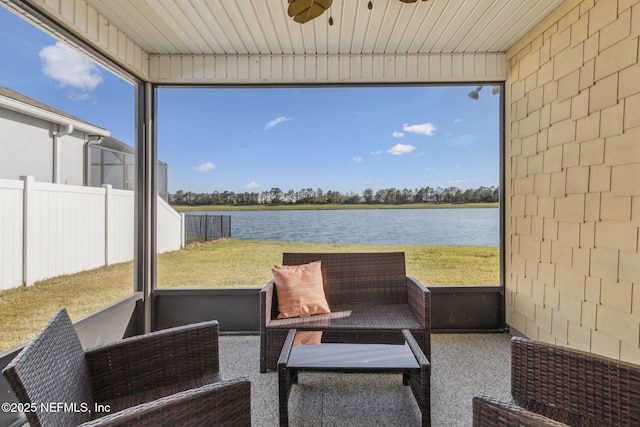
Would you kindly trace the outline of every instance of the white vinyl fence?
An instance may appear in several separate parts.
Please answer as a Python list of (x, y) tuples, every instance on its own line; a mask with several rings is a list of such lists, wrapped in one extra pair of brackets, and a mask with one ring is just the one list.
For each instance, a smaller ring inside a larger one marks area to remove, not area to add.
[[(25, 284), (30, 285), (39, 280), (132, 260), (134, 253), (134, 191), (113, 189), (110, 185), (98, 188), (36, 182), (33, 177), (22, 177), (21, 180), (0, 180), (0, 289), (9, 289)], [(178, 213), (162, 199), (158, 197), (158, 226), (157, 247), (158, 253), (177, 250), (184, 246), (184, 216)]]

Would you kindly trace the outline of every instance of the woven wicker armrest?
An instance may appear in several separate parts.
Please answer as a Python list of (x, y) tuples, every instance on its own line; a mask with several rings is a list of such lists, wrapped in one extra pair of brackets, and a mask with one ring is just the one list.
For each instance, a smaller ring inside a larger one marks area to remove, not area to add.
[(260, 328), (260, 372), (266, 372), (267, 335), (266, 326), (270, 319), (273, 308), (275, 291), (275, 284), (274, 280), (270, 280), (259, 292)]
[[(431, 311), (431, 292), (415, 278), (408, 276), (406, 278), (407, 302), (410, 310), (423, 327), (421, 331), (414, 331), (414, 334), (418, 334), (422, 335), (419, 341), (424, 353), (429, 360), (431, 359), (431, 320), (432, 316)], [(417, 340), (419, 335), (415, 335)]]
[(250, 427), (251, 422), (250, 383), (246, 378), (239, 378), (231, 380), (219, 382), (188, 390), (147, 403), (141, 404), (80, 425), (83, 427), (112, 426), (185, 426), (208, 425), (222, 427)]
[(567, 425), (533, 412), (528, 411), (514, 404), (506, 403), (487, 396), (482, 395), (473, 397), (473, 426), (478, 427), (539, 427), (544, 426), (559, 427)]
[(129, 395), (156, 388), (171, 386), (177, 383), (184, 383), (206, 377), (211, 378), (217, 376), (219, 371), (218, 344), (218, 321), (211, 321), (168, 329), (129, 338), (110, 344), (103, 345), (86, 351), (85, 355), (89, 368), (96, 402), (108, 401), (118, 396)]
[(260, 323), (261, 327), (267, 324), (271, 317), (273, 309), (275, 294), (275, 284), (274, 280), (271, 280), (261, 289), (259, 294), (260, 300)]
[(407, 276), (406, 280), (407, 290), (407, 299), (410, 308), (416, 317), (424, 326), (428, 326), (431, 318), (431, 294), (428, 288), (426, 287), (415, 278)]
[(524, 408), (571, 425), (640, 425), (640, 400), (637, 395), (640, 388), (640, 366), (633, 364), (585, 352), (522, 338), (514, 337), (512, 341), (512, 393), (515, 403)]

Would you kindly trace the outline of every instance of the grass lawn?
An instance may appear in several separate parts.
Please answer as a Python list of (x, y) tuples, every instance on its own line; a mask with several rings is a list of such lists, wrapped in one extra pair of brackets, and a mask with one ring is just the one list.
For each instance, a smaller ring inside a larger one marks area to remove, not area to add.
[[(271, 279), (270, 266), (281, 263), (282, 252), (331, 252), (402, 251), (406, 252), (407, 274), (416, 278), (427, 286), (458, 285), (493, 285), (499, 283), (499, 247), (451, 246), (357, 245), (247, 241), (226, 239), (221, 241), (193, 244), (184, 249), (159, 255), (157, 268), (158, 288), (206, 288), (261, 287)], [(66, 307), (73, 321), (132, 293), (133, 273), (133, 262), (128, 262), (41, 281), (28, 288), (22, 287), (0, 292), (0, 353), (30, 340), (60, 308)]]

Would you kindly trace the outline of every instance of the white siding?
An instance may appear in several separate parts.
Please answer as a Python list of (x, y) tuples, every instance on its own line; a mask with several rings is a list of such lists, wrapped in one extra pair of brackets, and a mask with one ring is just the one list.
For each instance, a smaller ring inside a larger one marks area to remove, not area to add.
[(60, 137), (58, 141), (59, 149), (59, 155), (58, 160), (59, 164), (58, 169), (57, 183), (61, 184), (80, 185), (84, 185), (84, 172), (83, 168), (84, 162), (84, 149), (85, 139), (83, 133), (74, 132), (73, 134), (66, 136)]
[(84, 179), (84, 154), (85, 132), (75, 131), (68, 135), (58, 137), (57, 170), (57, 177), (54, 178), (54, 147), (52, 131), (59, 129), (57, 124), (0, 107), (0, 128), (2, 132), (0, 136), (0, 179), (18, 179), (22, 176), (33, 176), (37, 182), (57, 182), (62, 184), (83, 185)]
[(378, 83), (382, 82), (395, 83), (501, 81), (506, 78), (506, 56), (502, 53), (486, 53), (481, 54), (444, 54), (432, 55), (408, 54), (386, 55), (379, 54), (365, 55), (296, 55), (250, 55), (241, 57), (233, 55), (150, 55), (149, 77), (153, 82), (162, 83), (177, 82), (229, 84), (235, 83), (254, 84), (267, 83), (300, 84), (312, 81), (316, 83)]
[(8, 110), (0, 108), (0, 128), (3, 132), (0, 136), (0, 179), (18, 180), (20, 176), (27, 175), (34, 176), (36, 180), (43, 182), (51, 182), (53, 175), (53, 149), (49, 123), (39, 119), (33, 118)]

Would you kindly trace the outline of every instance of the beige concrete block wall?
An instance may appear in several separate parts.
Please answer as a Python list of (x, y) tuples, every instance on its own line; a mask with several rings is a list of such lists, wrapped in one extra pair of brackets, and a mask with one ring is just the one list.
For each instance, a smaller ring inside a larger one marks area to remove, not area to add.
[(507, 53), (508, 75), (505, 91), (505, 154), (506, 262), (506, 323), (531, 338), (572, 347), (640, 364), (640, 112), (640, 0), (568, 0)]

